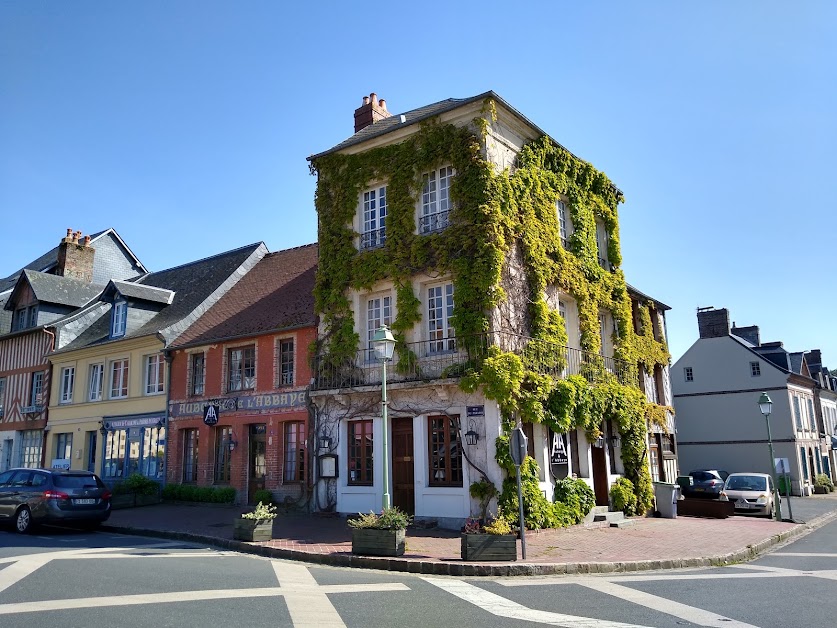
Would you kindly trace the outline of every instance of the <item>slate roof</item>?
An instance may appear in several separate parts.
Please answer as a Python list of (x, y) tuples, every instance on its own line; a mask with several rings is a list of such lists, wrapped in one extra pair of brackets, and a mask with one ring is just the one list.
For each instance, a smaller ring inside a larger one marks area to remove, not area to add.
[[(264, 243), (257, 243), (173, 268), (145, 275), (136, 280), (138, 284), (174, 291), (174, 297), (170, 305), (166, 305), (139, 329), (130, 330), (126, 335), (113, 341), (152, 335), (170, 326), (180, 322), (191, 314), (240, 268), (246, 260), (260, 249), (264, 249)], [(55, 353), (60, 353), (104, 343), (110, 341), (110, 316), (106, 315), (101, 317), (71, 342)]]
[(634, 295), (644, 300), (653, 302), (657, 308), (662, 310), (667, 311), (671, 310), (671, 307), (654, 298), (647, 295), (631, 285), (626, 283), (626, 286), (629, 293)]
[[(97, 285), (74, 279), (25, 269), (23, 274), (33, 291), (35, 298), (40, 302), (59, 304), (76, 308), (84, 306), (96, 297), (102, 292), (103, 286)], [(11, 309), (11, 304), (7, 302), (4, 307)]]
[(141, 284), (134, 282), (111, 280), (105, 292), (108, 294), (115, 290), (128, 299), (133, 299), (166, 304), (171, 304), (175, 293), (170, 290)]
[(268, 254), (195, 323), (171, 345), (177, 347), (198, 345), (229, 338), (250, 336), (306, 326), (315, 326), (317, 322), (313, 294), (318, 257), (318, 246), (316, 243)]

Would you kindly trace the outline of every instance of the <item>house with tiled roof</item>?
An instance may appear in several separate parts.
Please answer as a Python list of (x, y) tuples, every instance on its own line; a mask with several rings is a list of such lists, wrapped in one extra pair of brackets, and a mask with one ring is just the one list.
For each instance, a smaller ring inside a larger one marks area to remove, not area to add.
[[(833, 477), (833, 464), (829, 457), (830, 444), (818, 419), (818, 384), (805, 353), (788, 351), (780, 341), (762, 342), (760, 327), (731, 325), (729, 311), (724, 308), (700, 308), (697, 313), (699, 337), (672, 367), (672, 384), (677, 423), (680, 462), (684, 471), (699, 469), (720, 469), (729, 472), (752, 472), (771, 473), (769, 443), (771, 439), (775, 458), (787, 459), (793, 494), (810, 495), (816, 475), (824, 473)], [(767, 424), (758, 404), (761, 393), (767, 393), (773, 403), (769, 418), (770, 440)]]
[(133, 278), (148, 271), (112, 228), (86, 237), (79, 231), (68, 230), (57, 246), (0, 281), (0, 471), (13, 466), (35, 467), (44, 463), (43, 440), (47, 420), (51, 369), (46, 355), (53, 348), (54, 338), (48, 326), (98, 298), (108, 280)]
[(47, 465), (95, 471), (107, 482), (115, 483), (136, 472), (159, 481), (164, 479), (167, 424), (167, 396), (169, 388), (169, 372), (165, 352), (183, 333), (247, 274), (268, 251), (263, 243), (257, 243), (158, 272), (146, 273), (133, 280), (114, 279), (108, 282), (96, 300), (53, 323), (47, 329), (55, 338), (49, 358), (54, 374), (51, 385), (48, 431), (45, 448)]
[(310, 347), (317, 339), (317, 321), (314, 309), (313, 293), (319, 246), (312, 244), (265, 255), (242, 279), (177, 338), (165, 351), (170, 360), (171, 378), (168, 433), (169, 455), (167, 479), (168, 483), (235, 487), (239, 503), (254, 503), (258, 491), (269, 491), (275, 501), (296, 501), (307, 508), (310, 495), (310, 463), (316, 439), (311, 436), (306, 392), (312, 375), (309, 363)]

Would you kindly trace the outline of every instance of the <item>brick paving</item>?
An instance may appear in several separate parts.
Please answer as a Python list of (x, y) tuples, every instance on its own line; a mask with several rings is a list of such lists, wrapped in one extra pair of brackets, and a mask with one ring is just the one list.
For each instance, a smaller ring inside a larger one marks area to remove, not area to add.
[[(674, 519), (636, 518), (632, 527), (618, 528), (576, 526), (567, 529), (527, 531), (527, 564), (531, 564), (537, 573), (547, 573), (543, 566), (572, 565), (572, 572), (580, 569), (599, 570), (594, 565), (645, 564), (647, 568), (657, 566), (677, 566), (738, 560), (748, 553), (756, 553), (808, 526), (737, 515), (727, 519), (681, 517)], [(275, 520), (274, 539), (268, 542), (249, 544), (232, 541), (233, 520), (247, 509), (241, 507), (189, 504), (161, 504), (152, 506), (115, 511), (108, 523), (108, 528), (126, 532), (137, 531), (200, 540), (263, 554), (301, 558), (309, 557), (316, 562), (331, 562), (335, 564), (356, 564), (351, 555), (351, 532), (344, 518), (333, 516), (301, 515), (283, 515)], [(407, 551), (397, 562), (464, 564), (460, 559), (460, 541), (458, 532), (439, 529), (409, 529), (407, 535)], [(837, 516), (837, 494), (795, 500), (814, 524)], [(400, 569), (412, 571), (409, 565)], [(440, 570), (430, 565), (429, 570)]]

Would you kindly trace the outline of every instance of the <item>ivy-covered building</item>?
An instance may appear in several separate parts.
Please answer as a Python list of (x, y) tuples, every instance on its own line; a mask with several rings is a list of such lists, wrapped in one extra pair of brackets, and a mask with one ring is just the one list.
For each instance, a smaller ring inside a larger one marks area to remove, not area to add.
[[(672, 482), (677, 474), (664, 319), (665, 305), (627, 286), (621, 267), (617, 208), (623, 194), (604, 174), (568, 151), (496, 94), (490, 91), (467, 99), (449, 99), (394, 116), (372, 93), (355, 112), (355, 134), (309, 160), (317, 181), (320, 256), (315, 293), (320, 329), (311, 396), (320, 457), (328, 459), (328, 473), (317, 475), (317, 507), (347, 513), (381, 509), (384, 471), (388, 468), (393, 503), (422, 518), (453, 526), (499, 503), (514, 519), (516, 506), (507, 436), (518, 420), (529, 437), (529, 457), (523, 466), (527, 526), (544, 527), (567, 524), (567, 508), (553, 503), (555, 480), (576, 474), (594, 489), (597, 503), (608, 504), (610, 487), (622, 476), (630, 480), (628, 511), (643, 512), (652, 506), (652, 476)], [(397, 345), (388, 373), (388, 415), (386, 434), (381, 416), (382, 367), (371, 351), (372, 334), (383, 324), (392, 329)]]

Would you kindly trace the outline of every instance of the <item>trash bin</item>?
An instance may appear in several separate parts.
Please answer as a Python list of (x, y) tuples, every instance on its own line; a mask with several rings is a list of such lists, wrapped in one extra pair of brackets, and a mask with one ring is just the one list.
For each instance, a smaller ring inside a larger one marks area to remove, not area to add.
[(681, 489), (679, 485), (659, 482), (653, 482), (657, 510), (662, 518), (677, 518), (677, 502), (680, 496)]

